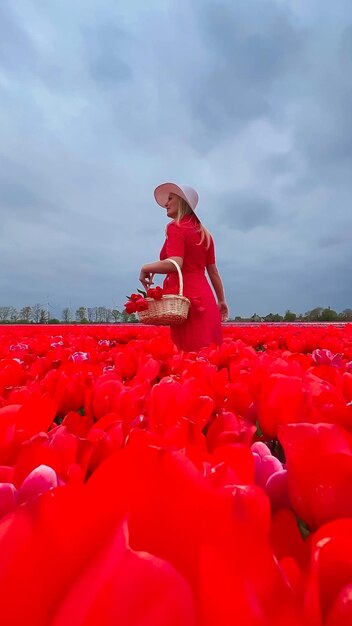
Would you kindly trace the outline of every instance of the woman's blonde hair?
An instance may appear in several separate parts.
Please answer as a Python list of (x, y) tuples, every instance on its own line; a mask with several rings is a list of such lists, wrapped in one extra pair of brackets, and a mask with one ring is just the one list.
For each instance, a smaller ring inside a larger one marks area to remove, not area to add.
[(211, 237), (210, 233), (201, 222), (197, 216), (186, 201), (182, 198), (178, 196), (178, 212), (176, 217), (174, 221), (178, 224), (182, 219), (184, 217), (188, 215), (194, 215), (198, 224), (201, 237), (199, 243), (196, 245), (201, 245), (206, 240), (206, 248), (208, 249), (210, 245)]

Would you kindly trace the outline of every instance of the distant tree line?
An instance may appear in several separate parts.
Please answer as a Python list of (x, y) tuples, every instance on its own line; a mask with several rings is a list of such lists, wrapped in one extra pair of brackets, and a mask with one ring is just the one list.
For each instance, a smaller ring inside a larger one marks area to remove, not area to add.
[(0, 324), (4, 324), (8, 323), (15, 324), (72, 324), (76, 323), (80, 324), (127, 323), (135, 323), (139, 321), (135, 314), (129, 314), (123, 310), (122, 312), (117, 309), (111, 309), (104, 306), (92, 307), (87, 307), (81, 306), (74, 311), (70, 308), (66, 307), (62, 310), (61, 319), (51, 316), (48, 307), (44, 307), (38, 303), (31, 306), (26, 306), (20, 309), (10, 306), (0, 306)]
[(281, 315), (277, 313), (270, 313), (265, 316), (260, 316), (255, 313), (254, 315), (248, 318), (235, 317), (233, 321), (264, 322), (342, 322), (352, 322), (352, 309), (348, 308), (343, 310), (342, 312), (337, 312), (329, 307), (325, 308), (321, 307), (317, 307), (303, 314), (297, 314), (289, 310), (286, 311), (285, 315)]
[[(139, 321), (136, 315), (103, 306), (89, 307), (80, 306), (74, 312), (70, 307), (66, 307), (62, 310), (61, 319), (50, 316), (49, 307), (44, 308), (41, 304), (37, 303), (32, 306), (26, 306), (20, 309), (10, 306), (0, 306), (0, 324), (89, 324), (135, 323)], [(297, 314), (289, 310), (283, 315), (276, 313), (270, 313), (265, 316), (261, 316), (255, 313), (249, 318), (245, 318), (237, 316), (228, 321), (241, 322), (320, 322), (352, 322), (352, 309), (348, 308), (341, 312), (337, 312), (329, 307), (325, 308), (321, 307), (317, 307), (303, 314)]]

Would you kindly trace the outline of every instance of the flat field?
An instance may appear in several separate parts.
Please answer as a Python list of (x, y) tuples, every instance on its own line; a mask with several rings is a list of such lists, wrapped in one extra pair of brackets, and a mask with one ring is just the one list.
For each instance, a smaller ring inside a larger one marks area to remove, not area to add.
[(192, 353), (177, 352), (170, 339), (168, 329), (135, 325), (1, 326), (0, 336), (0, 621), (2, 625), (65, 626), (230, 626), (349, 626), (352, 616), (352, 324), (291, 324), (226, 324), (223, 328), (223, 344)]

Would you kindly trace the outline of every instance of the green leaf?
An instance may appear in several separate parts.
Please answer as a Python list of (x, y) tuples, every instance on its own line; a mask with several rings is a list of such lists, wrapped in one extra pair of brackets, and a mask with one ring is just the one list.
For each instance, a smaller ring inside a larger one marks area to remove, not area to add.
[(271, 445), (270, 448), (273, 456), (275, 456), (281, 463), (285, 463), (286, 462), (285, 453), (283, 448), (279, 440), (273, 440)]
[(256, 424), (256, 432), (255, 434), (260, 437), (263, 436), (263, 433), (260, 427), (259, 422), (257, 419)]
[(145, 291), (143, 290), (137, 289), (137, 292), (141, 294), (144, 298), (146, 298), (146, 294), (147, 295)]
[(296, 519), (298, 526), (300, 532), (303, 539), (306, 540), (310, 533), (310, 531), (306, 523), (300, 518), (296, 515)]

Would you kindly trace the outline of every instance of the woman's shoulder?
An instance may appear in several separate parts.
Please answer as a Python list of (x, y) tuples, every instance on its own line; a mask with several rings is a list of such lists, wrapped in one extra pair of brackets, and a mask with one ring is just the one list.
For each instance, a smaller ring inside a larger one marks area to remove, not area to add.
[(190, 216), (186, 216), (178, 222), (174, 221), (174, 220), (169, 223), (166, 228), (167, 235), (177, 234), (179, 235), (181, 234), (185, 236), (194, 234), (199, 232), (199, 226), (196, 220)]
[(182, 230), (187, 231), (192, 231), (199, 230), (199, 225), (197, 219), (193, 216), (187, 215), (182, 218), (178, 224), (178, 225)]
[(166, 228), (167, 232), (178, 232), (176, 233), (184, 232), (186, 231), (194, 228), (194, 222), (189, 220), (185, 220), (184, 218), (179, 221), (180, 222), (174, 221), (174, 220), (169, 223)]
[(180, 232), (180, 224), (176, 222), (173, 220), (167, 224), (166, 229), (167, 234), (169, 234), (173, 232)]
[(185, 235), (185, 231), (184, 230), (179, 223), (173, 221), (169, 223), (168, 223), (166, 227), (166, 237), (167, 239), (172, 238), (183, 239)]

